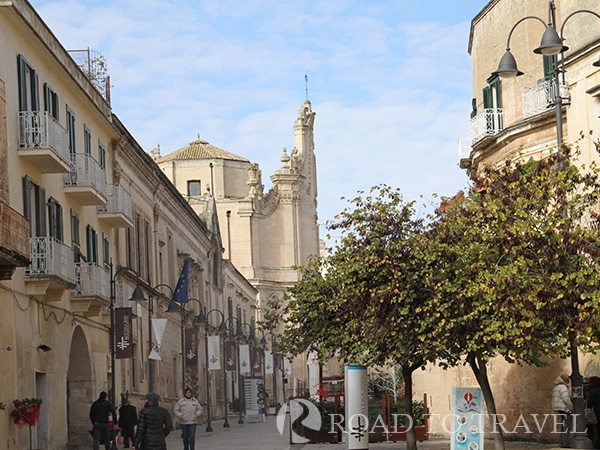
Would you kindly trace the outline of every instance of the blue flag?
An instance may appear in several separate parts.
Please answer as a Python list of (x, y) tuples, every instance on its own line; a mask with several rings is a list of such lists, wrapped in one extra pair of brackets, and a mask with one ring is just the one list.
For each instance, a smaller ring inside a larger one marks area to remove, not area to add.
[(189, 259), (186, 259), (183, 266), (173, 297), (174, 302), (183, 303), (188, 303), (188, 273)]

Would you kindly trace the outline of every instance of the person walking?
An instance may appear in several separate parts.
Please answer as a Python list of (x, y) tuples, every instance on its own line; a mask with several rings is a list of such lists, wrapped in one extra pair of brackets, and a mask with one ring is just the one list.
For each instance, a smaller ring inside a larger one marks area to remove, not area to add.
[(174, 414), (178, 418), (181, 425), (184, 450), (195, 450), (195, 435), (198, 419), (202, 413), (202, 407), (197, 399), (193, 395), (191, 388), (185, 387), (184, 396), (177, 403), (174, 410)]
[(138, 424), (134, 439), (133, 450), (167, 450), (165, 437), (168, 436), (172, 429), (172, 421), (167, 409), (159, 405), (159, 397), (157, 393), (151, 392), (145, 395), (145, 406), (140, 412), (138, 420)]
[(560, 414), (562, 422), (560, 441), (561, 448), (570, 448), (569, 436), (572, 422), (571, 417), (573, 410), (573, 406), (571, 398), (570, 386), (570, 379), (568, 375), (563, 374), (555, 379), (552, 395), (552, 406), (556, 414)]
[(131, 405), (127, 397), (123, 397), (122, 405), (119, 409), (119, 425), (124, 442), (124, 448), (128, 448), (130, 439), (133, 441), (134, 435), (134, 429), (137, 424), (137, 411), (135, 406)]
[(117, 423), (117, 416), (114, 406), (107, 399), (107, 393), (103, 390), (100, 394), (98, 399), (92, 403), (90, 410), (89, 417), (93, 425), (93, 450), (99, 450), (100, 442), (104, 443), (106, 450), (110, 450), (110, 445), (113, 437), (109, 425), (109, 414), (111, 415), (113, 424)]

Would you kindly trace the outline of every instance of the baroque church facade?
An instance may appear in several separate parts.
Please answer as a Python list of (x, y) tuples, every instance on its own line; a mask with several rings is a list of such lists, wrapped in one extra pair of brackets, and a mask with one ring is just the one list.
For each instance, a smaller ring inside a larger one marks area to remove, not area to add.
[[(299, 272), (294, 267), (306, 264), (311, 255), (319, 255), (320, 247), (317, 208), (317, 172), (314, 139), (315, 116), (310, 101), (306, 100), (301, 106), (293, 125), (295, 140), (293, 149), (289, 152), (284, 148), (280, 157), (281, 167), (270, 176), (272, 186), (266, 191), (259, 165), (199, 139), (172, 153), (161, 157), (158, 147), (151, 152), (158, 166), (199, 215), (214, 203), (222, 237), (224, 258), (229, 260), (258, 292), (256, 302), (257, 314), (256, 319), (260, 321), (269, 301), (273, 299), (282, 299), (287, 288), (298, 281)], [(269, 391), (277, 390), (276, 398), (280, 404), (290, 395), (296, 395), (307, 389), (308, 372), (307, 359), (303, 355), (292, 362), (274, 361), (282, 377), (280, 387), (275, 382)], [(325, 375), (331, 370), (337, 373), (338, 368), (325, 364)], [(273, 336), (268, 333), (264, 338), (271, 343)]]

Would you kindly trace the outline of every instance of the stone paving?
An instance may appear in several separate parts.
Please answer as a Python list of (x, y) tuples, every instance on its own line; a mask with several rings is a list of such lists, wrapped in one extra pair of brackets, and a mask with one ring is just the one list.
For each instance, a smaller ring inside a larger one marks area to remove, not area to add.
[[(238, 417), (229, 417), (230, 428), (223, 428), (223, 421), (216, 421), (212, 423), (213, 432), (205, 432), (206, 424), (198, 425), (196, 436), (196, 450), (300, 450), (343, 450), (347, 447), (345, 443), (331, 444), (290, 444), (286, 426), (286, 433), (282, 436), (278, 431), (275, 416), (267, 416), (265, 423), (248, 423), (238, 424)], [(546, 444), (534, 442), (511, 442), (506, 443), (506, 450), (552, 450), (557, 448), (557, 444)], [(450, 442), (447, 438), (433, 437), (429, 440), (417, 444), (418, 450), (450, 450)], [(369, 448), (375, 450), (401, 450), (406, 449), (406, 442), (386, 442), (384, 443), (370, 443)], [(167, 438), (168, 450), (184, 450), (180, 430), (174, 430)], [(493, 441), (487, 439), (484, 446), (488, 450), (493, 450), (494, 446)]]

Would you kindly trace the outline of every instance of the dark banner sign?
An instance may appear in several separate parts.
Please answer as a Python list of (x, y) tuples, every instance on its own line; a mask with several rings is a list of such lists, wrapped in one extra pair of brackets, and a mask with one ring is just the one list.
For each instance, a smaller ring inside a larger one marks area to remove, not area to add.
[(264, 350), (259, 347), (253, 347), (252, 350), (252, 369), (251, 374), (257, 376), (263, 376), (264, 354)]
[(128, 359), (133, 358), (133, 342), (132, 319), (132, 308), (129, 307), (115, 308), (115, 345), (116, 351), (114, 356), (118, 359)]
[(186, 365), (190, 367), (197, 366), (198, 364), (198, 335), (196, 330), (191, 328), (185, 330), (186, 363)]
[(225, 341), (225, 366), (227, 371), (237, 371), (237, 360), (236, 343), (232, 341)]

